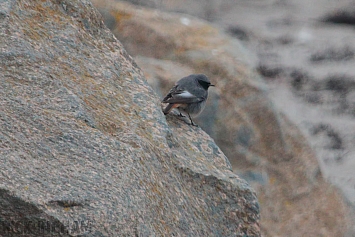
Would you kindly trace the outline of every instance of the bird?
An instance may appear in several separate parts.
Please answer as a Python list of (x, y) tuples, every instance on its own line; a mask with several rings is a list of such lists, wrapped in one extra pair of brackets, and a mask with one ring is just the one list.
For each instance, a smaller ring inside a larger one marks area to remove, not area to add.
[(191, 123), (190, 125), (197, 126), (193, 121), (191, 117), (197, 117), (203, 110), (205, 106), (208, 95), (208, 87), (213, 86), (207, 76), (203, 74), (193, 74), (188, 76), (184, 77), (176, 82), (174, 87), (167, 94), (162, 101), (162, 103), (168, 103), (168, 104), (163, 111), (165, 115), (169, 114), (172, 109), (177, 108), (180, 112), (179, 116), (186, 117), (182, 114), (188, 115)]

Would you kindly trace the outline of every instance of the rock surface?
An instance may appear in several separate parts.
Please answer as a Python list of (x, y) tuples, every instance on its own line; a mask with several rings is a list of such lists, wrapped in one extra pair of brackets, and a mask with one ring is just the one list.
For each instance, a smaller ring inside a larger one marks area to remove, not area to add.
[(159, 99), (147, 83), (141, 71), (112, 34), (103, 24), (101, 16), (88, 0), (47, 0), (43, 1), (21, 0), (0, 1), (0, 88), (0, 212), (1, 236), (193, 236), (260, 236), (259, 223), (259, 206), (254, 192), (246, 182), (233, 173), (227, 158), (208, 135), (199, 128), (189, 126), (174, 116), (163, 116)]
[[(354, 4), (354, 0), (329, 1), (325, 0), (303, 1), (286, 0), (284, 1), (267, 1), (263, 2), (251, 1), (247, 4), (231, 7), (227, 13), (221, 14), (217, 23), (228, 28), (242, 28), (249, 38), (243, 42), (248, 47), (252, 48), (258, 55), (259, 60), (258, 67), (267, 80), (270, 90), (270, 95), (275, 105), (285, 113), (301, 129), (316, 152), (325, 178), (338, 185), (350, 202), (355, 206), (354, 145), (354, 108), (355, 59)], [(322, 132), (318, 132), (320, 127), (328, 127)], [(339, 145), (332, 145), (335, 141)]]
[[(348, 231), (350, 219), (345, 202), (336, 189), (323, 179), (315, 154), (309, 146), (303, 134), (283, 115), (275, 107), (269, 98), (268, 88), (254, 69), (258, 61), (236, 39), (232, 39), (210, 24), (187, 15), (166, 13), (118, 2), (97, 0), (93, 2), (101, 11), (106, 21), (111, 23), (112, 30), (143, 69), (148, 80), (161, 96), (165, 94), (175, 81), (190, 73), (206, 73), (217, 87), (210, 90), (209, 103), (197, 123), (212, 136), (230, 160), (236, 172), (251, 182), (257, 191), (261, 207), (261, 226), (265, 236), (344, 236)], [(245, 39), (251, 36), (241, 28), (234, 28), (233, 32)], [(266, 69), (270, 75), (282, 73), (279, 69), (271, 70)], [(191, 1), (185, 1), (188, 6)], [(160, 1), (164, 4), (168, 1)]]
[[(264, 72), (278, 72), (273, 75), (263, 73), (270, 88), (270, 96), (276, 107), (285, 113), (300, 129), (316, 153), (324, 178), (338, 187), (350, 205), (350, 209), (355, 215), (355, 157), (354, 140), (355, 122), (354, 118), (355, 100), (355, 63), (354, 0), (329, 1), (325, 0), (305, 1), (284, 0), (286, 1), (250, 1), (246, 4), (230, 7), (228, 12), (219, 13), (220, 18), (215, 22), (227, 28), (243, 29), (248, 36), (248, 40), (243, 41), (245, 45), (257, 53), (259, 60), (258, 66)], [(355, 236), (355, 218), (353, 217), (350, 231), (347, 236)]]

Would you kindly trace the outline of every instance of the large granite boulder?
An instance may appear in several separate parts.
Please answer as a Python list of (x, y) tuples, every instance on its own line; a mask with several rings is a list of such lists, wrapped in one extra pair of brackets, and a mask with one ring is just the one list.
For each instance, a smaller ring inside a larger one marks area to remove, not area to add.
[(184, 14), (168, 13), (115, 1), (93, 0), (94, 4), (100, 9), (106, 22), (110, 22), (111, 29), (142, 68), (147, 79), (160, 95), (164, 95), (176, 80), (189, 73), (205, 73), (217, 87), (210, 90), (210, 97), (205, 111), (196, 122), (212, 137), (229, 159), (235, 172), (247, 179), (256, 189), (261, 206), (261, 226), (265, 236), (343, 236), (347, 232), (350, 218), (347, 211), (347, 205), (337, 190), (323, 179), (315, 154), (298, 128), (276, 109), (269, 99), (268, 88), (255, 70), (255, 58), (242, 45), (239, 41), (228, 36), (209, 23)]
[(233, 173), (227, 158), (208, 135), (199, 128), (190, 126), (173, 116), (164, 116), (161, 110), (160, 99), (147, 83), (141, 71), (110, 31), (104, 25), (101, 16), (88, 0), (45, 0), (41, 1), (23, 0), (5, 0), (0, 2), (0, 163), (0, 236), (7, 236), (260, 236), (259, 223), (259, 206), (254, 192), (246, 182)]

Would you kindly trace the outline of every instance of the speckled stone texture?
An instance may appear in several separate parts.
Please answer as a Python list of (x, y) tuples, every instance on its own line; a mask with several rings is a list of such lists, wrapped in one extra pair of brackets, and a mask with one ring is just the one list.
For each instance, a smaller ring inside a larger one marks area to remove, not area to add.
[(2, 0), (0, 4), (0, 223), (0, 236), (259, 236), (259, 208), (255, 193), (246, 182), (234, 174), (226, 157), (207, 134), (199, 128), (193, 127), (171, 115), (165, 117), (162, 112), (159, 98), (145, 80), (143, 74), (112, 33), (104, 26), (101, 16), (88, 0), (17, 0)]
[[(296, 125), (280, 112), (271, 101), (268, 86), (254, 68), (257, 64), (252, 52), (248, 51), (241, 41), (229, 36), (221, 30), (221, 27), (194, 17), (201, 9), (195, 9), (193, 16), (179, 13), (165, 12), (113, 0), (93, 0), (113, 32), (142, 69), (149, 83), (163, 96), (179, 78), (191, 73), (205, 73), (217, 87), (210, 88), (206, 108), (200, 116), (193, 120), (212, 137), (230, 161), (235, 172), (247, 180), (256, 191), (260, 203), (261, 217), (260, 224), (263, 236), (268, 237), (282, 236), (293, 237), (306, 236), (329, 237), (346, 235), (353, 219), (348, 213), (349, 208), (338, 190), (328, 183), (322, 174), (314, 151)], [(163, 0), (155, 2), (162, 7), (165, 3), (186, 8), (200, 3), (202, 7), (202, 0)], [(244, 6), (246, 1), (233, 1), (234, 7)], [(203, 4), (219, 1), (225, 3), (229, 1), (212, 0)], [(247, 4), (267, 2), (254, 0)], [(266, 48), (273, 47), (264, 41)], [(285, 98), (280, 97), (280, 102)], [(257, 15), (251, 15), (251, 19)]]

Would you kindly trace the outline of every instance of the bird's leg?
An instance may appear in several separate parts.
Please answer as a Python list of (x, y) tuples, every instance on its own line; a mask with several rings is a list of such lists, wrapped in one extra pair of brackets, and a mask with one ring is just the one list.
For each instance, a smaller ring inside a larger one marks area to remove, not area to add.
[(181, 113), (179, 109), (179, 115), (177, 116), (182, 117), (187, 117)]
[(188, 114), (189, 118), (192, 126), (194, 126), (198, 127), (198, 125), (193, 122), (189, 113)]

